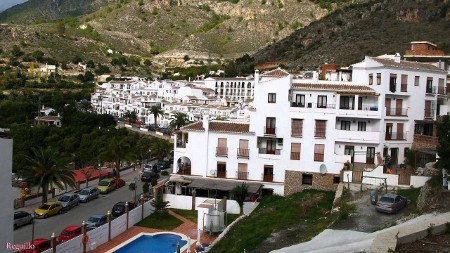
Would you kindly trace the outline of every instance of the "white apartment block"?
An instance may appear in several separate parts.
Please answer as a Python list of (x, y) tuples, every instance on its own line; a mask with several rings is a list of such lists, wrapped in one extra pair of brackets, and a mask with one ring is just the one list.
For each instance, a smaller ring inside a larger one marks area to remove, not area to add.
[(281, 69), (270, 71), (260, 75), (256, 71), (254, 82), (254, 100), (249, 123), (240, 123), (210, 120), (206, 115), (202, 121), (183, 127), (176, 135), (173, 173), (211, 178), (227, 179), (233, 181), (261, 182), (264, 188), (281, 195), (288, 194), (307, 188), (334, 190), (341, 180), (340, 176), (345, 162), (351, 162), (363, 167), (375, 167), (383, 162), (383, 157), (389, 155), (393, 164), (403, 163), (405, 152), (411, 147), (414, 137), (414, 128), (424, 122), (435, 120), (437, 115), (447, 115), (447, 97), (444, 92), (446, 84), (446, 72), (432, 65), (403, 61), (393, 56), (389, 58), (378, 58), (366, 57), (364, 61), (353, 65), (351, 82), (296, 79), (293, 75)]
[(0, 178), (0, 201), (2, 204), (0, 208), (0, 225), (2, 228), (0, 231), (0, 243), (1, 247), (6, 247), (6, 243), (13, 243), (13, 227), (14, 197), (11, 180), (12, 172), (13, 141), (9, 136), (0, 129), (0, 171), (1, 169)]
[(215, 95), (219, 98), (226, 99), (228, 103), (237, 102), (243, 102), (254, 99), (254, 87), (255, 85), (253, 77), (237, 77), (235, 78), (211, 77), (204, 79), (204, 86), (215, 91)]

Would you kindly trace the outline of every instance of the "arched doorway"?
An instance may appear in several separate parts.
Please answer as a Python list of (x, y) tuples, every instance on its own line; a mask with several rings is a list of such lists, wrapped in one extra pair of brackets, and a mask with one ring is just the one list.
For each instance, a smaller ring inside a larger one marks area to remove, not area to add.
[(191, 175), (191, 162), (189, 158), (184, 156), (182, 157), (180, 157), (177, 161), (177, 174), (186, 175)]

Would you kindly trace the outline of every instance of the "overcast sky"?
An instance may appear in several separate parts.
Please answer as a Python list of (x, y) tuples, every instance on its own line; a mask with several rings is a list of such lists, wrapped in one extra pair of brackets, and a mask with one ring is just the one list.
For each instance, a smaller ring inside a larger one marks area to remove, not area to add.
[(0, 12), (4, 11), (4, 10), (9, 8), (10, 7), (20, 3), (22, 3), (28, 0), (0, 0)]

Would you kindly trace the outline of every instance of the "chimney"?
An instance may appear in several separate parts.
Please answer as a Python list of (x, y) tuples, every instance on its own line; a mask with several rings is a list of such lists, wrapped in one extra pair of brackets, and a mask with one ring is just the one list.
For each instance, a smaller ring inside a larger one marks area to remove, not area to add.
[(394, 57), (394, 61), (397, 63), (400, 63), (401, 57), (400, 53), (396, 53)]
[(203, 127), (207, 133), (208, 129), (209, 131), (209, 115), (205, 114), (203, 116), (203, 123), (202, 121), (203, 125)]

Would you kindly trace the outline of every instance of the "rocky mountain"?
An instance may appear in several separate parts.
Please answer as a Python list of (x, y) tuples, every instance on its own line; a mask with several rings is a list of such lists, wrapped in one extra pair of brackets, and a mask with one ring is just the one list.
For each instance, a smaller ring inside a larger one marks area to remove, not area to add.
[(27, 1), (21, 0), (13, 0), (18, 3), (24, 2), (24, 3), (16, 5), (0, 13), (0, 22), (17, 23), (24, 23), (24, 24), (47, 20), (53, 20), (82, 15), (93, 11), (108, 2), (108, 0), (31, 0)]
[[(26, 51), (39, 49), (59, 60), (66, 61), (76, 55), (81, 55), (86, 59), (109, 62), (112, 56), (106, 52), (108, 48), (129, 55), (135, 55), (143, 57), (154, 57), (156, 61), (165, 62), (188, 55), (190, 59), (227, 58), (235, 58), (247, 53), (253, 53), (266, 46), (288, 36), (295, 31), (325, 16), (331, 8), (336, 8), (335, 0), (310, 1), (306, 0), (230, 0), (226, 1), (208, 0), (108, 0), (106, 4), (103, 0), (32, 0), (5, 12), (2, 19), (11, 22), (0, 26), (0, 44), (5, 50), (20, 42)], [(66, 17), (72, 17), (61, 20), (23, 24), (28, 20), (39, 20), (43, 17), (35, 13), (41, 13), (48, 20)], [(42, 9), (26, 8), (27, 11), (18, 11), (26, 6), (35, 6), (37, 2), (42, 2)], [(79, 13), (88, 13), (72, 18)], [(324, 1), (330, 5), (322, 5)], [(89, 12), (93, 7), (95, 11)]]
[(253, 55), (253, 60), (241, 63), (240, 68), (246, 68), (267, 61), (287, 61), (290, 68), (295, 70), (316, 68), (324, 63), (337, 63), (345, 66), (362, 60), (365, 55), (375, 56), (387, 53), (394, 53), (398, 52), (402, 54), (410, 47), (410, 41), (427, 40), (435, 43), (447, 52), (450, 52), (450, 1), (444, 0), (403, 0), (399, 1), (383, 0), (372, 0), (367, 2), (355, 4), (340, 9), (302, 29), (296, 31), (285, 39), (266, 47)]

